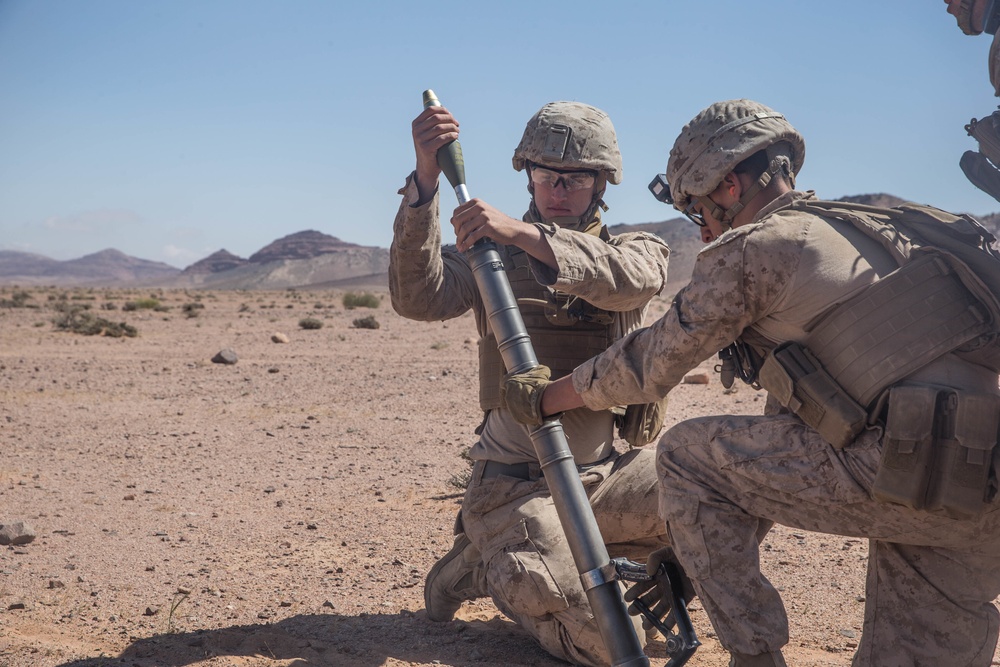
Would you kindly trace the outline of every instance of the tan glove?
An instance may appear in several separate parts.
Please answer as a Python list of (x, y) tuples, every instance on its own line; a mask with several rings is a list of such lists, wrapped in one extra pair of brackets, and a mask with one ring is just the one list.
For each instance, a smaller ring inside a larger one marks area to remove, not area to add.
[(551, 371), (547, 366), (539, 365), (527, 371), (517, 374), (507, 374), (501, 387), (501, 399), (516, 420), (520, 423), (531, 426), (540, 426), (543, 422), (541, 411), (541, 398), (546, 387), (550, 384)]
[(636, 583), (625, 592), (624, 599), (629, 604), (628, 613), (634, 616), (643, 614), (642, 625), (646, 631), (657, 625), (645, 615), (640, 607), (644, 605), (659, 622), (658, 630), (671, 629), (676, 624), (672, 612), (673, 601), (672, 597), (674, 592), (667, 573), (668, 564), (672, 565), (677, 574), (681, 590), (678, 591), (686, 605), (693, 600), (695, 593), (690, 580), (686, 575), (677, 560), (671, 547), (664, 547), (649, 554), (646, 564), (647, 573), (652, 578), (648, 581)]

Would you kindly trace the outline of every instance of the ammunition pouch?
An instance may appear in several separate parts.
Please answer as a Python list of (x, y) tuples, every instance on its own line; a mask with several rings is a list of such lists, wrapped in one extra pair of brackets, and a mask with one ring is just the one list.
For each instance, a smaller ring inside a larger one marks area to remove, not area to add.
[(618, 436), (634, 448), (642, 447), (652, 442), (658, 435), (662, 428), (667, 405), (667, 398), (665, 397), (658, 401), (651, 403), (630, 405), (623, 408), (613, 408)]
[(801, 418), (805, 423), (814, 429), (829, 443), (837, 449), (843, 448), (855, 439), (866, 426), (868, 419), (867, 411), (849, 396), (824, 368), (807, 348), (796, 342), (786, 342), (773, 349), (766, 357), (758, 375), (759, 384), (784, 406)]
[(947, 387), (922, 384), (901, 384), (892, 387), (889, 392), (881, 460), (871, 492), (876, 499), (920, 510), (939, 511), (956, 518), (970, 518), (982, 512), (993, 499), (997, 491), (996, 469), (1000, 463), (997, 444), (1000, 427), (1000, 396), (967, 392)]

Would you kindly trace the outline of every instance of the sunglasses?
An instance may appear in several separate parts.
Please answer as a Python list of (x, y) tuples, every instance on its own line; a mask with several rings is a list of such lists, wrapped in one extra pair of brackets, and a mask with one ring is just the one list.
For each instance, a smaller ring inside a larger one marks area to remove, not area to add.
[(553, 189), (561, 183), (567, 192), (574, 192), (592, 188), (596, 179), (596, 173), (591, 171), (569, 171), (555, 170), (531, 165), (530, 172), (531, 182), (536, 186), (541, 186), (546, 188)]

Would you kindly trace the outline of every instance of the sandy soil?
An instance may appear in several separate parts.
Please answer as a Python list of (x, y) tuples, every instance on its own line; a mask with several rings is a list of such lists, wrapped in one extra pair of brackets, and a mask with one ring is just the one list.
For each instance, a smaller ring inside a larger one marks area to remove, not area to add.
[[(150, 291), (33, 289), (26, 308), (0, 308), (0, 525), (23, 519), (37, 535), (26, 545), (0, 547), (0, 667), (208, 666), (557, 665), (486, 599), (465, 605), (454, 623), (429, 623), (423, 610), (422, 582), (431, 564), (449, 549), (460, 492), (450, 481), (468, 469), (461, 456), (477, 423), (475, 334), (471, 317), (431, 324), (409, 322), (392, 313), (386, 298), (377, 309), (344, 310), (341, 292), (155, 292), (167, 310), (120, 311), (124, 302), (150, 296)], [(764, 542), (764, 568), (782, 592), (793, 624), (788, 663), (801, 666), (847, 666), (860, 635), (866, 542), (778, 528)], [(759, 413), (763, 398), (747, 388), (725, 395), (714, 374), (709, 385), (682, 385), (673, 393), (670, 422), (709, 412)], [(54, 305), (63, 297), (139, 328), (138, 338), (87, 336), (53, 330)], [(710, 667), (728, 664), (698, 603), (691, 610), (703, 646), (689, 664)], [(235, 365), (214, 364), (209, 359), (228, 346), (240, 357)], [(648, 648), (653, 666), (666, 663), (664, 645), (659, 641)], [(356, 328), (353, 320), (374, 314), (380, 329)], [(302, 330), (297, 323), (306, 316), (323, 320), (322, 329)], [(182, 307), (197, 300), (205, 306), (189, 318)], [(274, 332), (287, 334), (289, 343), (271, 342)]]

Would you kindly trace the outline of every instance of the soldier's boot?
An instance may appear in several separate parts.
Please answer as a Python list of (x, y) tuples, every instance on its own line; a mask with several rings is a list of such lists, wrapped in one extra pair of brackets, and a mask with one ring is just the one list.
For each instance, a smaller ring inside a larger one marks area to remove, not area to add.
[(753, 655), (740, 654), (735, 652), (731, 653), (731, 660), (728, 667), (788, 667), (780, 650), (775, 652)]
[(438, 622), (451, 621), (463, 602), (488, 596), (485, 575), (485, 569), (480, 552), (472, 544), (464, 533), (457, 533), (452, 549), (433, 566), (426, 577), (424, 590), (425, 608), (429, 619)]

